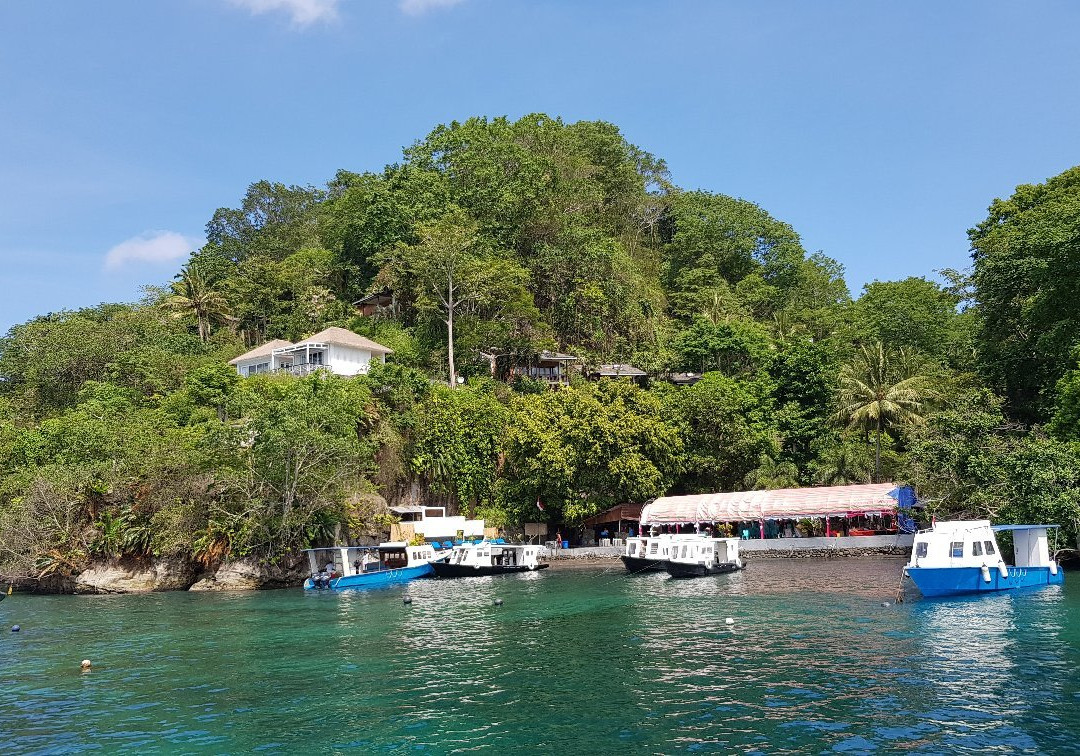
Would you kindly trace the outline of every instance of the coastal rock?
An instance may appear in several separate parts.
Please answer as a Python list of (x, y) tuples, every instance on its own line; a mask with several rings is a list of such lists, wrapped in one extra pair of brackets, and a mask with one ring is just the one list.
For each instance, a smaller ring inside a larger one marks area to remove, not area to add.
[(222, 591), (257, 590), (300, 586), (307, 574), (306, 563), (296, 557), (284, 560), (279, 564), (263, 564), (253, 559), (239, 559), (223, 563), (215, 570), (189, 587), (190, 591)]
[(188, 560), (167, 558), (145, 562), (110, 562), (94, 564), (75, 578), (74, 592), (81, 594), (103, 594), (185, 590), (196, 580), (195, 567)]

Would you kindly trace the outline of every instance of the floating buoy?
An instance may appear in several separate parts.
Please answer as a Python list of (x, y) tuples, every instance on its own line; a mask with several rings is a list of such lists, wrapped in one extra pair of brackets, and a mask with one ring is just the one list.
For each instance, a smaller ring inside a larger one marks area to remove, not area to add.
[(499, 598), (497, 598), (493, 600), (493, 604), (497, 606), (501, 606), (503, 604), (503, 600)]
[(403, 599), (403, 604), (407, 605), (411, 605), (412, 603), (412, 598), (406, 595)]
[(892, 605), (888, 602), (882, 602), (881, 606), (885, 608), (887, 608), (891, 606)]
[(84, 659), (81, 663), (81, 669), (85, 671), (92, 669), (92, 662), (88, 659)]
[(15, 633), (20, 632), (21, 628), (19, 625), (13, 625), (11, 628), (11, 632)]
[(730, 617), (729, 617), (725, 619), (725, 624), (729, 626), (733, 625), (734, 623), (734, 619)]

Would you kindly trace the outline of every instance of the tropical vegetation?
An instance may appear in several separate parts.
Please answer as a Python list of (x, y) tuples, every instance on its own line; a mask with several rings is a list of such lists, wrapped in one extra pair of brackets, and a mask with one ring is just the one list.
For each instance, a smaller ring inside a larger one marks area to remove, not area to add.
[[(475, 118), (438, 127), (379, 172), (339, 172), (322, 187), (253, 182), (237, 207), (218, 209), (207, 224), (207, 244), (194, 251), (169, 286), (147, 289), (142, 301), (46, 314), (12, 328), (0, 344), (0, 573), (16, 576), (70, 575), (99, 558), (173, 556), (211, 563), (229, 555), (271, 559), (306, 545), (382, 531), (389, 502), (433, 501), (506, 527), (538, 519), (569, 526), (609, 506), (666, 494), (891, 480), (914, 484), (934, 515), (1058, 522), (1075, 538), (1080, 513), (1080, 167), (991, 203), (987, 218), (971, 230), (972, 269), (869, 284), (853, 299), (837, 261), (805, 249), (796, 230), (749, 200), (674, 185), (664, 161), (629, 143), (615, 125), (530, 115), (519, 120)], [(394, 349), (388, 361), (362, 377), (237, 375), (227, 360), (272, 338), (296, 340), (327, 326), (346, 327)], [(633, 364), (649, 374), (648, 385), (577, 378), (557, 391), (508, 371), (546, 349), (577, 355), (584, 365)], [(359, 316), (351, 303), (367, 293), (392, 290), (394, 305), (372, 316)], [(678, 387), (665, 378), (687, 372), (697, 381)]]

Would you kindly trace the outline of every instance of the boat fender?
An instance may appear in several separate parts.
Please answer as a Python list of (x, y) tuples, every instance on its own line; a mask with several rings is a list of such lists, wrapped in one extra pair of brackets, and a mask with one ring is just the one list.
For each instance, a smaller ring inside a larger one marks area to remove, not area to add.
[(998, 567), (999, 573), (1003, 579), (1007, 579), (1009, 577), (1008, 568), (1003, 562), (999, 562)]
[(984, 582), (991, 583), (991, 578), (989, 569), (987, 565), (983, 564), (980, 569)]
[(1050, 574), (1056, 576), (1058, 571), (1058, 567), (1055, 560), (1051, 560), (1049, 564)]

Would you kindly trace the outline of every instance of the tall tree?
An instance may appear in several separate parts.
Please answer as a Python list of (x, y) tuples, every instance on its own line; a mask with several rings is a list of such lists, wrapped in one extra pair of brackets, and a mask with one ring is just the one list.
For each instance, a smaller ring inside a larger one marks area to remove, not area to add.
[(872, 347), (861, 346), (854, 362), (843, 367), (840, 376), (841, 419), (849, 425), (875, 435), (875, 481), (879, 481), (881, 466), (881, 440), (883, 432), (904, 425), (917, 425), (923, 422), (925, 403), (933, 394), (926, 376), (917, 372), (916, 363), (911, 353), (901, 349), (895, 351), (887, 350), (880, 341)]
[(446, 360), (451, 388), (457, 386), (457, 368), (454, 351), (454, 330), (455, 318), (461, 308), (477, 301), (488, 294), (484, 286), (489, 258), (478, 235), (475, 223), (461, 212), (455, 212), (417, 229), (417, 244), (400, 244), (390, 262), (398, 268), (397, 274), (406, 276), (418, 289), (418, 306), (437, 310), (446, 326)]
[(1054, 385), (1075, 363), (1071, 353), (1080, 333), (1080, 266), (1080, 165), (1037, 185), (1020, 185), (1009, 199), (993, 201), (987, 219), (969, 232), (974, 262), (972, 278), (978, 322), (977, 344), (981, 371), (993, 387), (1007, 397), (1006, 412), (1025, 422), (1045, 420), (1053, 404)]
[(198, 265), (188, 263), (180, 272), (171, 286), (173, 294), (162, 300), (162, 306), (180, 316), (191, 315), (195, 317), (200, 340), (205, 343), (209, 339), (212, 321), (228, 321), (233, 319), (226, 299), (218, 287), (218, 282), (206, 276)]

